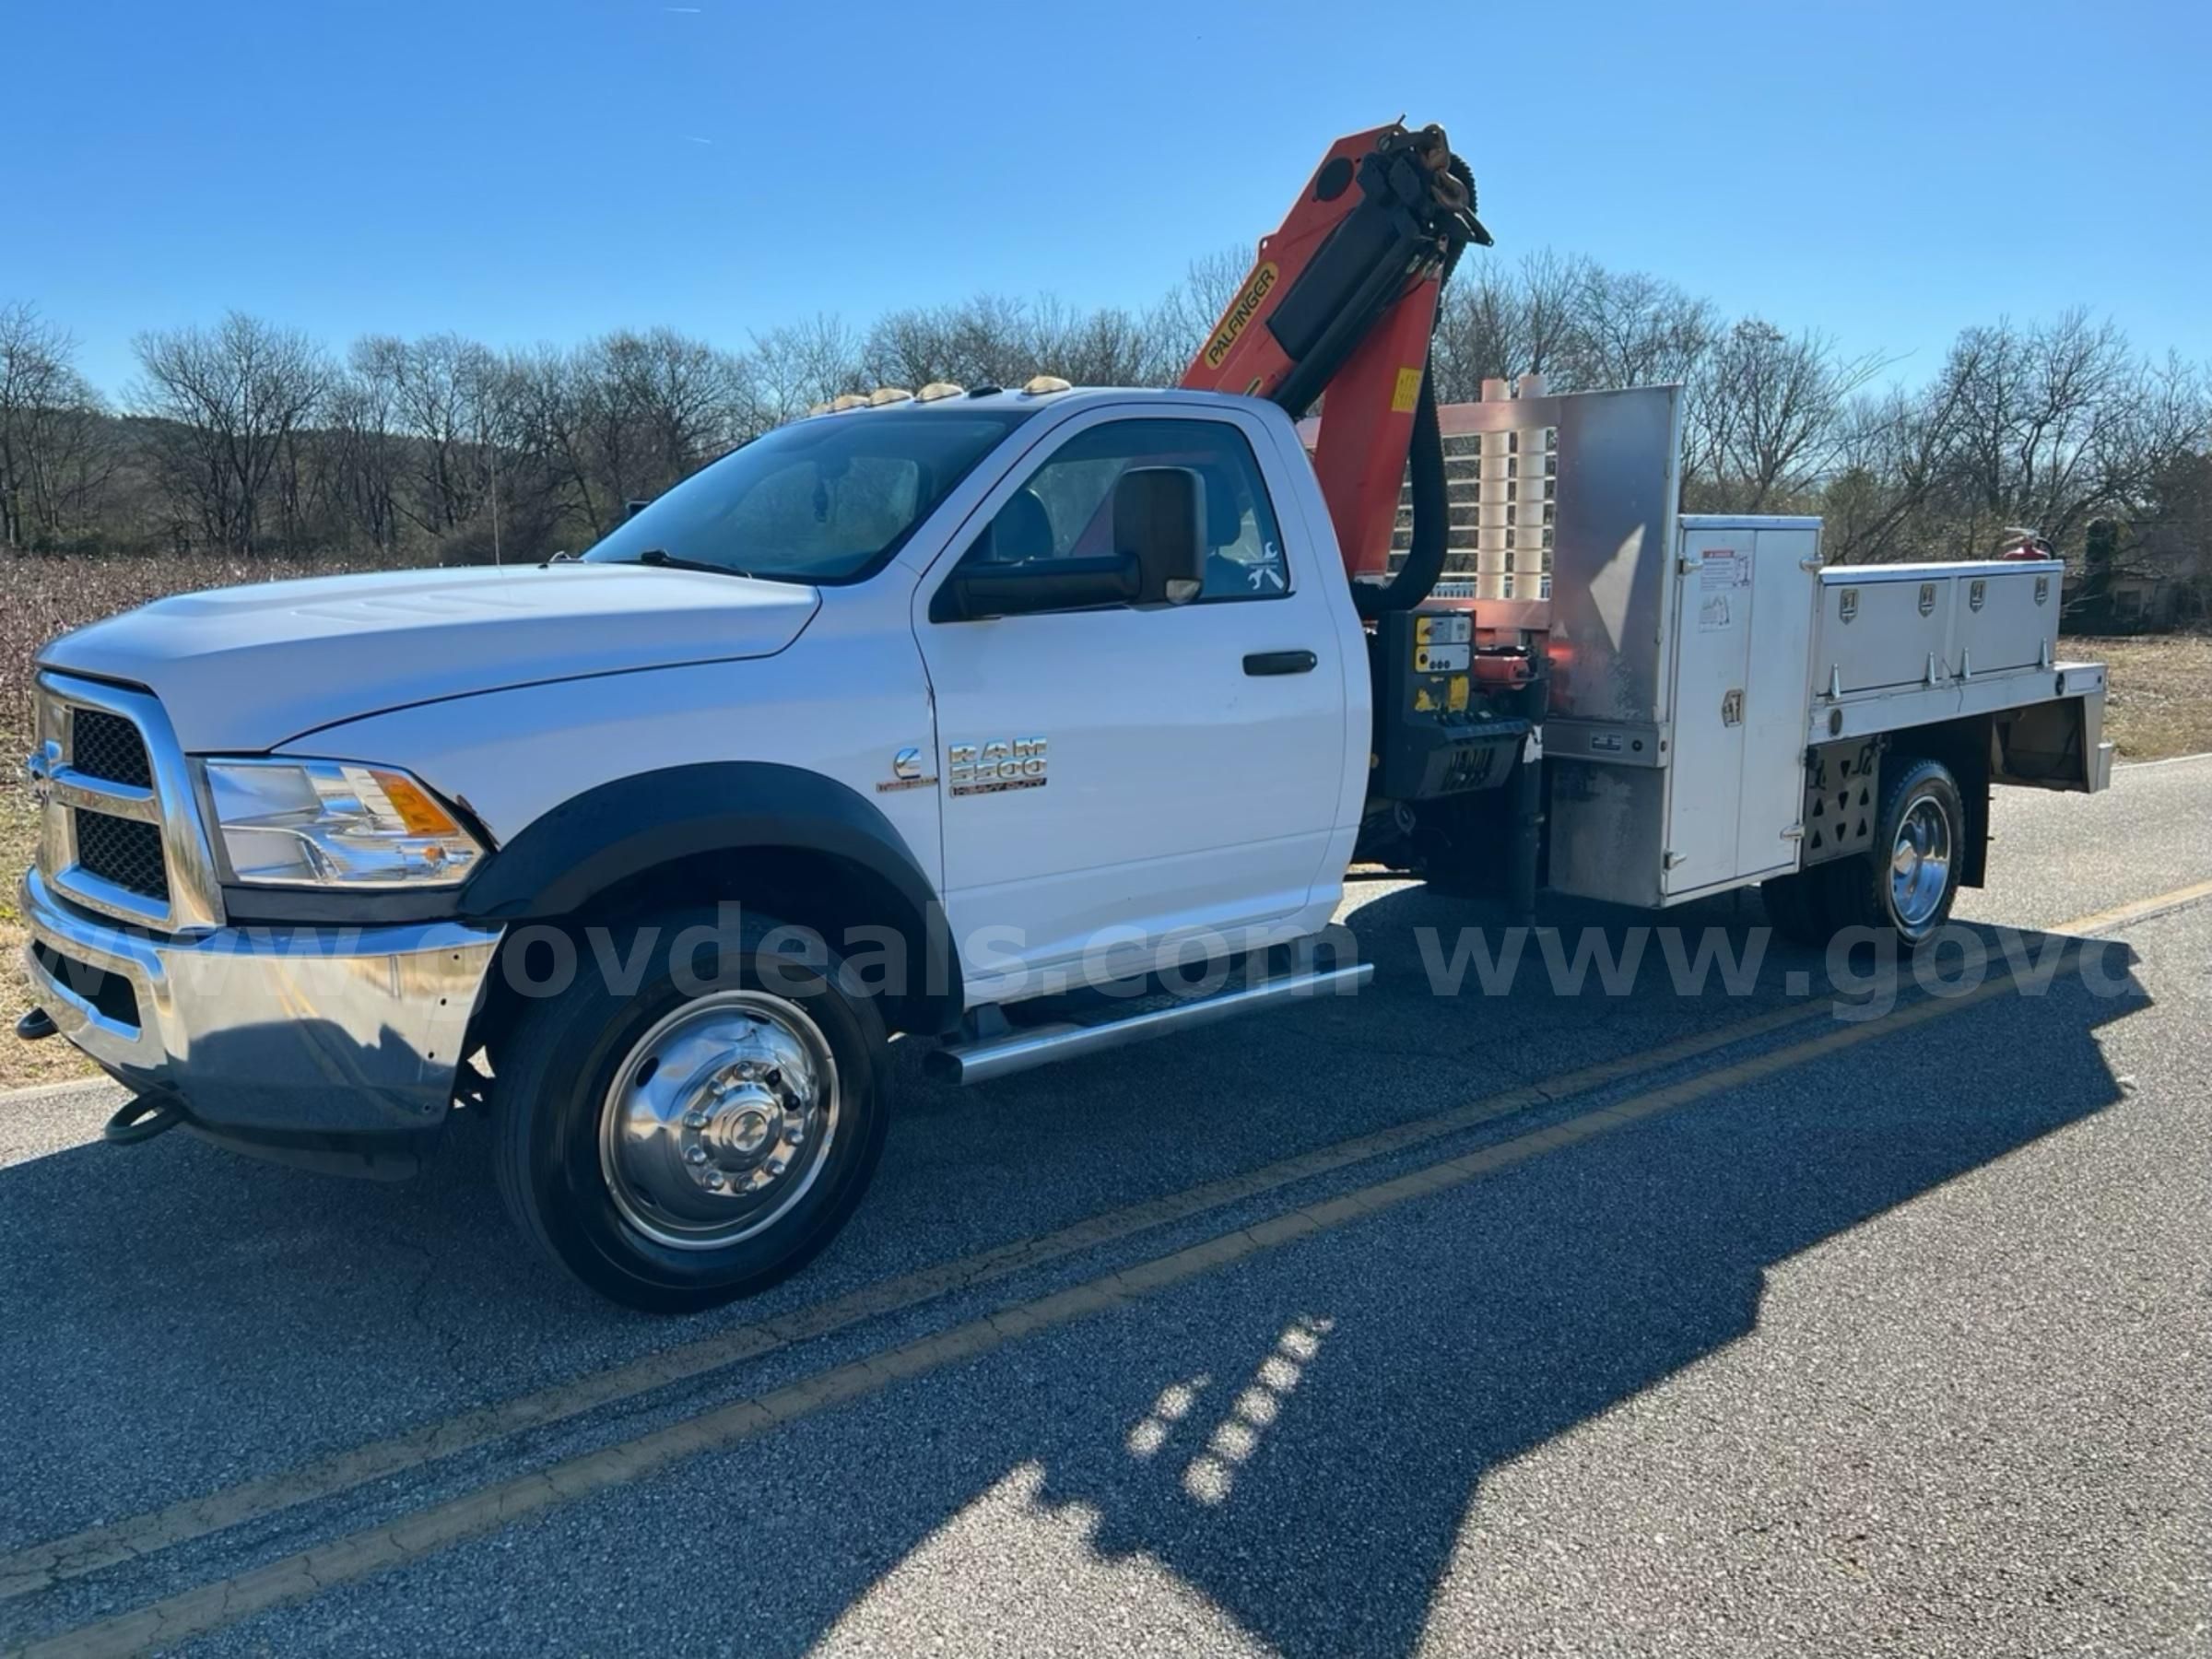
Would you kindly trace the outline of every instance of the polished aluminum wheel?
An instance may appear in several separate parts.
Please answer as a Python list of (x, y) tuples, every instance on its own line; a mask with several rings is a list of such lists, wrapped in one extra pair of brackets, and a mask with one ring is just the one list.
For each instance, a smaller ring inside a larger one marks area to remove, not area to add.
[(1893, 852), (1890, 876), (1892, 907), (1900, 927), (1913, 935), (1927, 928), (1938, 915), (1949, 888), (1952, 850), (1949, 819), (1936, 796), (1924, 794), (1913, 798), (1902, 815)]
[(828, 1042), (812, 1018), (794, 1002), (759, 992), (735, 989), (701, 997), (667, 1015), (642, 1036), (618, 1066), (603, 1105), (600, 1125), (601, 1171), (623, 1219), (644, 1236), (672, 1248), (703, 1250), (728, 1246), (770, 1228), (806, 1194), (825, 1165), (839, 1125), (837, 1070)]

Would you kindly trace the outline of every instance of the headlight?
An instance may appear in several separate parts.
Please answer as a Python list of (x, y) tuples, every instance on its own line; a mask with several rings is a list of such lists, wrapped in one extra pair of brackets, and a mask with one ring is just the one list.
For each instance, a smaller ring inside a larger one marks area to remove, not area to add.
[(409, 774), (394, 769), (324, 760), (205, 760), (202, 769), (231, 879), (249, 885), (380, 888), (451, 885), (464, 879), (484, 850), (437, 798)]

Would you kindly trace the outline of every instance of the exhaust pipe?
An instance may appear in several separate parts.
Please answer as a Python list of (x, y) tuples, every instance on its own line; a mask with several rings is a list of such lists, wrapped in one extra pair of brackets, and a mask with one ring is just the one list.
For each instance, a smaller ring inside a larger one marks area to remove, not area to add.
[(970, 1086), (1056, 1062), (1168, 1035), (1232, 1018), (1294, 996), (1354, 992), (1372, 980), (1372, 963), (1359, 963), (1347, 967), (1303, 971), (1243, 988), (1095, 1025), (1063, 1023), (934, 1050), (924, 1061), (925, 1072), (941, 1079)]

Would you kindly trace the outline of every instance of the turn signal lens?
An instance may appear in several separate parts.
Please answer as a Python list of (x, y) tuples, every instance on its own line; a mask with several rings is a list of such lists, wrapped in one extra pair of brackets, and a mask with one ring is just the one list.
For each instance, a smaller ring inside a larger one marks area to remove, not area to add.
[(393, 769), (335, 761), (261, 759), (205, 761), (201, 767), (229, 878), (246, 885), (386, 888), (455, 883), (470, 872), (486, 851), (445, 806), (410, 774)]
[(379, 785), (396, 817), (411, 833), (423, 836), (450, 836), (464, 833), (456, 820), (429, 796), (419, 784), (403, 773), (370, 768), (369, 776)]

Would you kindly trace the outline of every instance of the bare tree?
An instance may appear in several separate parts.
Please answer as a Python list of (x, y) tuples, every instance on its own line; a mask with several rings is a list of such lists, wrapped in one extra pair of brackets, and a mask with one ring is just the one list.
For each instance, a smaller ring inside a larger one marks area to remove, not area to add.
[(1927, 538), (1931, 505), (1943, 483), (1960, 429), (1964, 406), (1960, 379), (1945, 376), (1915, 394), (1899, 387), (1879, 397), (1860, 397), (1846, 412), (1840, 428), (1837, 471), (1822, 498), (1827, 522), (1823, 553), (1834, 563), (1872, 563), (1934, 554)]
[(1637, 272), (1612, 272), (1587, 261), (1577, 265), (1571, 300), (1572, 319), (1560, 347), (1560, 385), (1587, 390), (1690, 381), (1719, 335), (1720, 324), (1711, 304), (1658, 277)]
[(288, 500), (290, 487), (277, 477), (297, 454), (292, 440), (315, 411), (330, 380), (330, 366), (322, 350), (303, 335), (233, 312), (215, 329), (191, 327), (140, 335), (134, 344), (142, 372), (132, 395), (133, 409), (149, 423), (153, 448), (166, 488), (181, 518), (194, 526), (206, 545), (249, 555), (258, 548), (274, 484)]
[(753, 432), (753, 401), (745, 362), (703, 342), (665, 328), (641, 334), (618, 330), (568, 354), (547, 347), (509, 360), (512, 389), (530, 435), (525, 443), (557, 477), (568, 505), (595, 538), (618, 521), (626, 500), (651, 497)]
[(391, 376), (383, 372), (371, 341), (361, 341), (352, 349), (347, 371), (335, 378), (325, 399), (322, 451), (323, 484), (349, 540), (358, 537), (381, 553), (394, 552), (402, 532), (398, 496), (405, 460), (403, 442), (394, 429), (396, 388)]
[(431, 536), (442, 536), (473, 520), (490, 502), (496, 460), (492, 446), (500, 412), (501, 365), (498, 357), (483, 345), (448, 333), (410, 341), (368, 335), (354, 346), (356, 369), (376, 379), (387, 391), (394, 427), (409, 440), (414, 488), (398, 497), (403, 513)]
[(1718, 510), (1759, 512), (1783, 500), (1799, 500), (1830, 475), (1844, 449), (1844, 414), (1851, 399), (1886, 366), (1879, 356), (1843, 357), (1831, 337), (1812, 330), (1791, 336), (1760, 318), (1746, 318), (1734, 324), (1707, 357), (1690, 388), (1685, 469), (1710, 499), (1705, 504)]
[(97, 395), (74, 365), (75, 342), (66, 332), (44, 321), (29, 302), (0, 306), (0, 547), (55, 546), (93, 518), (115, 462), (102, 430), (104, 413)]
[(1051, 300), (1037, 306), (1005, 296), (980, 293), (966, 300), (936, 307), (906, 309), (887, 314), (871, 328), (861, 348), (859, 380), (868, 385), (896, 385), (912, 389), (938, 380), (974, 387), (984, 384), (1018, 386), (1046, 368), (1039, 354), (1053, 355), (1073, 320)]
[(618, 507), (600, 476), (592, 431), (591, 398), (583, 385), (579, 356), (547, 344), (531, 351), (511, 355), (507, 366), (508, 387), (518, 425), (519, 441), (546, 474), (546, 487), (559, 505), (562, 518), (578, 524), (582, 539), (594, 540), (613, 524)]
[(1563, 359), (1577, 337), (1577, 296), (1584, 289), (1589, 261), (1567, 259), (1545, 249), (1509, 265), (1472, 253), (1462, 263), (1443, 294), (1434, 342), (1433, 359), (1443, 401), (1478, 400), (1483, 381), (1540, 372), (1565, 390), (1571, 378), (1562, 374)]
[(1003, 383), (1018, 384), (1036, 372), (1057, 374), (1078, 385), (1162, 386), (1179, 378), (1194, 347), (1174, 337), (1153, 318), (1141, 317), (1120, 308), (1077, 309), (1047, 295), (1029, 307), (1016, 352), (1022, 360), (1011, 364)]
[(753, 337), (752, 348), (744, 359), (747, 427), (756, 432), (804, 413), (809, 406), (858, 388), (864, 374), (862, 342), (848, 325), (833, 315), (820, 313), (809, 321), (782, 326)]
[(1190, 260), (1183, 277), (1168, 290), (1147, 319), (1147, 328), (1159, 341), (1159, 350), (1172, 363), (1162, 379), (1176, 379), (1202, 346), (1241, 289), (1255, 264), (1256, 254), (1250, 246), (1230, 245)]
[(2183, 380), (2172, 382), (2172, 400), (2161, 406), (2158, 383), (2112, 323), (2096, 324), (2077, 309), (2047, 324), (2020, 327), (2008, 320), (1962, 332), (1927, 395), (1956, 405), (1956, 430), (1933, 502), (1959, 550), (1984, 547), (2012, 525), (2032, 527), (2057, 547), (2077, 546), (2089, 520), (2109, 512), (2125, 515), (2139, 504), (2153, 475), (2186, 441), (2189, 418)]

